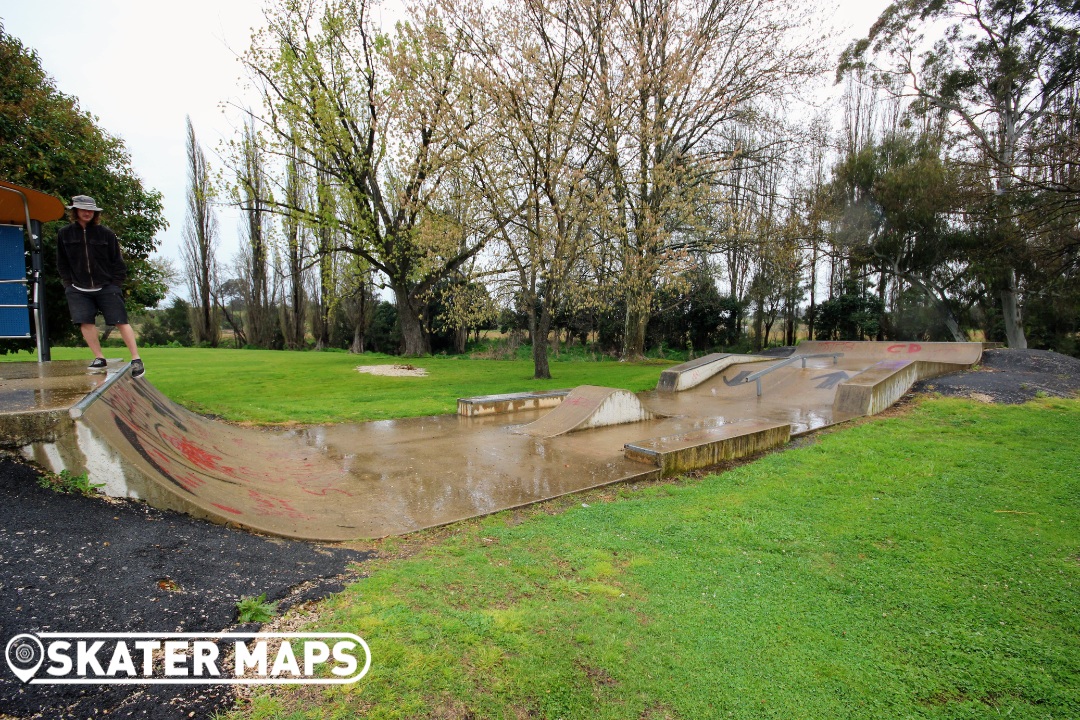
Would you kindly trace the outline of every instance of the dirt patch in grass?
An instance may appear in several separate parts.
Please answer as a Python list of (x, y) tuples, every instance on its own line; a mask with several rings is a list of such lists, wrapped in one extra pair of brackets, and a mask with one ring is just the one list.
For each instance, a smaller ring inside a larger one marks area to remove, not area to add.
[(406, 364), (396, 364), (392, 365), (357, 366), (356, 370), (361, 373), (380, 376), (403, 377), (424, 377), (428, 374), (425, 369)]

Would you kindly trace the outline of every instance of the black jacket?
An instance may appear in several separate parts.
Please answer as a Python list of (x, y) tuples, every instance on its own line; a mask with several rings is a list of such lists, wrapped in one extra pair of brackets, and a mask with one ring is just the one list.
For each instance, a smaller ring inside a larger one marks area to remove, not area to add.
[(127, 271), (116, 235), (107, 227), (100, 225), (88, 225), (85, 229), (78, 223), (72, 223), (58, 231), (57, 242), (57, 269), (64, 286), (75, 285), (84, 288), (99, 288), (109, 284), (121, 286), (127, 276)]

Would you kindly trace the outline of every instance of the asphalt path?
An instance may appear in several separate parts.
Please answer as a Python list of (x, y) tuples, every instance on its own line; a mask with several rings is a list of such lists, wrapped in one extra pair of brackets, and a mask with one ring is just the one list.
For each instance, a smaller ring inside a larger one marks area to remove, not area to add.
[(917, 392), (932, 393), (955, 397), (967, 397), (981, 401), (1005, 404), (1020, 404), (1041, 396), (1070, 398), (1080, 393), (1080, 359), (1046, 350), (991, 349), (985, 351), (979, 364), (975, 369), (951, 374), (917, 383), (914, 389)]
[[(346, 572), (353, 573), (368, 554), (315, 544), (266, 538), (153, 508), (138, 502), (120, 502), (62, 494), (38, 487), (36, 470), (22, 462), (0, 455), (0, 651), (15, 634), (46, 632), (216, 632), (231, 630), (257, 631), (258, 626), (237, 627), (236, 604), (240, 597), (264, 594), (283, 609), (342, 590)], [(0, 717), (83, 718), (97, 717), (173, 719), (204, 718), (232, 706), (234, 696), (231, 686), (170, 685), (138, 686), (24, 686), (0, 660)]]

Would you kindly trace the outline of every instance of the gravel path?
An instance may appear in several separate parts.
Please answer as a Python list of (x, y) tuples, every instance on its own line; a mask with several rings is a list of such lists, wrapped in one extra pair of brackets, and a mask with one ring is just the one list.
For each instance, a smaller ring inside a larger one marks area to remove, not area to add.
[[(52, 631), (83, 632), (218, 632), (235, 628), (237, 599), (264, 593), (282, 609), (344, 589), (341, 576), (352, 563), (366, 559), (368, 554), (305, 543), (265, 538), (132, 502), (115, 502), (56, 493), (36, 485), (36, 470), (21, 462), (0, 455), (0, 640), (5, 645), (16, 634)], [(0, 717), (85, 718), (103, 715), (119, 718), (205, 718), (233, 703), (231, 686), (23, 686), (3, 664), (0, 673)]]
[(976, 369), (931, 379), (917, 384), (914, 389), (919, 392), (938, 393), (945, 396), (968, 397), (985, 402), (1016, 404), (1026, 402), (1040, 396), (1073, 397), (1080, 392), (1080, 359), (1045, 350), (992, 349), (984, 352), (982, 360)]

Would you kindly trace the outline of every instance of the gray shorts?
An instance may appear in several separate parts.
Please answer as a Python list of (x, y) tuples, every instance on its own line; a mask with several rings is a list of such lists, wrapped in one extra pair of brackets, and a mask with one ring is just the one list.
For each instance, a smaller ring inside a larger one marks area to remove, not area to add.
[(65, 292), (72, 321), (76, 324), (93, 324), (99, 311), (104, 318), (107, 325), (114, 325), (129, 324), (121, 288), (115, 285), (108, 285), (95, 292), (86, 292), (78, 290), (73, 287), (67, 287)]

